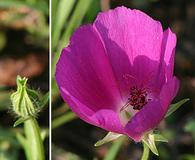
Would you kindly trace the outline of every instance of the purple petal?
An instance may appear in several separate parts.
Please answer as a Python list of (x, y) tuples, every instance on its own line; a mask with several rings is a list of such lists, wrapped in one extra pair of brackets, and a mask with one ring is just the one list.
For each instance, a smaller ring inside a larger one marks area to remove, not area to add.
[(160, 63), (158, 67), (159, 68), (157, 72), (156, 81), (155, 79), (154, 84), (157, 84), (152, 86), (155, 88), (158, 88), (158, 90), (161, 90), (162, 87), (165, 82), (170, 80), (171, 78), (172, 80), (174, 65), (175, 50), (176, 42), (176, 37), (174, 33), (173, 34), (169, 28), (165, 31), (164, 30), (163, 37), (161, 47), (161, 57), (159, 61)]
[(155, 127), (156, 127), (158, 123), (162, 120), (164, 113), (161, 105), (159, 101), (157, 100), (156, 100), (149, 103), (145, 106), (129, 121), (125, 127), (125, 131), (127, 134), (129, 136), (136, 141), (140, 141), (141, 137), (142, 139), (143, 134), (149, 131)]
[(175, 51), (176, 43), (176, 36), (170, 29), (169, 27), (163, 34), (162, 49), (161, 51), (163, 56), (162, 59), (162, 61), (164, 61), (166, 65), (166, 74), (168, 75), (166, 75), (168, 79), (172, 78), (173, 74), (174, 64)]
[(178, 90), (179, 86), (179, 82), (175, 77), (163, 86), (160, 94), (160, 98), (152, 101), (150, 102), (146, 105), (129, 121), (125, 127), (125, 131), (127, 134), (129, 136), (136, 141), (140, 141), (143, 135), (147, 132), (155, 128), (164, 117), (172, 100), (175, 96)]
[(179, 80), (175, 77), (173, 77), (170, 81), (163, 86), (160, 94), (160, 100), (161, 104), (163, 107), (164, 112), (167, 112), (169, 106), (171, 102), (176, 95), (179, 89)]
[(118, 8), (99, 14), (94, 24), (99, 32), (104, 42), (107, 53), (113, 68), (114, 73), (118, 81), (120, 88), (121, 93), (125, 101), (129, 92), (129, 86), (137, 81), (141, 80), (145, 81), (148, 80), (148, 77), (155, 77), (155, 74), (157, 74), (158, 65), (151, 63), (148, 60), (137, 63), (134, 65), (136, 57), (140, 56), (146, 58), (144, 57), (149, 57), (153, 61), (159, 61), (161, 52), (161, 44), (163, 35), (163, 31), (160, 22), (154, 20), (141, 11), (128, 9), (124, 7), (118, 7)]
[(88, 123), (104, 129), (110, 132), (110, 131), (113, 132), (121, 134), (124, 134), (124, 127), (121, 125), (117, 112), (114, 111), (110, 109), (101, 109), (96, 112), (90, 109), (91, 108), (82, 103), (76, 98), (68, 92), (66, 91), (64, 87), (61, 87), (60, 91), (63, 98), (71, 108), (73, 112), (75, 112), (79, 117), (80, 118)]
[[(110, 110), (110, 112), (108, 111), (111, 115), (118, 111), (120, 105), (121, 107), (121, 98), (115, 78), (112, 72), (112, 69), (106, 55), (104, 46), (98, 34), (95, 29), (91, 25), (87, 25), (77, 30), (72, 37), (69, 46), (63, 50), (60, 58), (57, 65), (56, 72), (56, 79), (62, 96), (65, 101), (69, 104), (71, 109), (80, 117), (84, 120), (95, 125), (98, 125), (106, 129), (108, 128), (113, 130), (112, 127), (108, 127), (112, 124), (112, 120), (107, 118), (107, 115), (102, 114), (102, 110)], [(105, 116), (106, 121), (103, 126), (102, 120)], [(117, 126), (114, 127), (117, 131)], [(111, 120), (110, 122), (107, 120)]]

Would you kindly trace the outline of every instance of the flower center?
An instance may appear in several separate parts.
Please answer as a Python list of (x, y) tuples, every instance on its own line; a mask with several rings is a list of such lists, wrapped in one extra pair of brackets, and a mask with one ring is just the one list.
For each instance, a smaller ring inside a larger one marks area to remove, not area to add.
[(120, 110), (119, 116), (121, 121), (121, 123), (124, 127), (127, 124), (130, 119), (150, 101), (152, 100), (152, 98), (150, 92), (147, 88), (134, 86), (130, 88), (129, 97), (126, 103)]
[(134, 111), (135, 110), (139, 110), (142, 109), (143, 106), (147, 104), (149, 100), (150, 100), (152, 99), (147, 99), (147, 94), (148, 96), (146, 89), (144, 88), (139, 88), (136, 86), (134, 86), (130, 88), (130, 97), (128, 99), (128, 104), (132, 106), (133, 106)]

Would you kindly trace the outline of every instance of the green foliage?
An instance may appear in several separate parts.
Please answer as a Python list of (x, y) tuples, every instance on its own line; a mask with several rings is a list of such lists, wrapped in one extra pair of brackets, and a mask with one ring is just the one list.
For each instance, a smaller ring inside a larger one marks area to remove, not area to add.
[(93, 22), (95, 19), (97, 15), (101, 10), (100, 5), (100, 1), (98, 0), (93, 0), (93, 3), (90, 4), (90, 6), (87, 11), (83, 21), (85, 22), (83, 23), (93, 23)]
[(52, 128), (54, 129), (62, 125), (63, 124), (64, 124), (76, 118), (76, 116), (73, 112), (69, 112), (65, 114), (56, 118), (52, 121)]
[(173, 113), (180, 107), (185, 103), (190, 100), (188, 99), (188, 97), (187, 99), (184, 99), (180, 101), (175, 104), (171, 104), (168, 111), (167, 110), (167, 114), (164, 116), (167, 117), (169, 116)]
[(195, 160), (195, 155), (186, 154), (181, 156), (181, 160)]
[[(168, 142), (168, 140), (160, 134), (154, 133), (149, 133), (145, 135), (142, 140), (144, 146), (144, 150), (146, 153), (145, 153), (147, 156), (147, 151), (146, 146), (156, 155), (159, 156), (159, 155), (155, 142)], [(143, 157), (147, 157), (145, 156), (143, 155)]]
[(26, 156), (27, 160), (44, 160), (45, 156), (43, 144), (43, 140), (45, 137), (45, 133), (41, 134), (41, 131), (37, 122), (35, 118), (36, 118), (37, 112), (41, 110), (46, 103), (47, 103), (49, 98), (49, 94), (48, 93), (40, 100), (39, 101), (39, 96), (37, 91), (30, 89), (27, 88), (27, 78), (22, 78), (19, 76), (17, 76), (17, 91), (15, 92), (11, 95), (11, 99), (13, 107), (14, 112), (19, 115), (19, 119), (14, 123), (14, 127), (18, 126), (19, 124), (24, 123), (24, 137), (22, 133), (17, 133), (17, 138), (20, 143), (24, 149)]
[(144, 149), (143, 154), (141, 158), (141, 160), (148, 160), (149, 154), (150, 151), (148, 145), (147, 147), (146, 143), (143, 143), (143, 147)]
[(25, 78), (21, 78), (20, 76), (17, 76), (17, 91), (11, 94), (10, 98), (12, 102), (13, 110), (19, 117), (21, 117), (36, 116), (37, 112), (37, 110), (34, 106), (34, 105), (29, 96), (27, 92), (27, 81), (28, 79), (24, 77)]
[(158, 151), (156, 147), (154, 136), (153, 134), (146, 134), (142, 140), (145, 145), (156, 155), (158, 156), (159, 155)]
[(13, 127), (15, 127), (23, 123), (31, 117), (29, 116), (25, 117), (21, 117), (14, 123)]
[(3, 160), (18, 160), (18, 152), (20, 148), (18, 143), (16, 139), (15, 138), (15, 131), (6, 128), (0, 127), (0, 159)]
[(13, 111), (21, 118), (15, 122), (14, 126), (16, 126), (23, 122), (31, 116), (36, 117), (39, 111), (48, 103), (49, 97), (49, 92), (44, 95), (41, 99), (37, 91), (27, 88), (27, 81), (28, 79), (24, 77), (25, 78), (21, 78), (19, 75), (17, 78), (17, 91), (12, 94), (10, 98), (11, 98), (13, 109)]
[(153, 134), (154, 136), (154, 140), (158, 142), (168, 142), (168, 141), (165, 137), (160, 134)]
[(118, 159), (116, 157), (118, 153), (121, 148), (121, 147), (125, 140), (125, 137), (120, 137), (122, 138), (117, 139), (113, 144), (104, 158), (104, 160), (111, 160)]
[[(60, 55), (62, 48), (66, 46), (68, 43), (70, 37), (75, 29), (81, 24), (84, 17), (92, 1), (90, 0), (81, 0), (77, 2), (73, 13), (72, 13), (69, 21), (63, 23), (67, 23), (65, 30), (61, 33), (61, 37), (60, 39), (56, 39), (56, 37), (52, 37), (52, 42), (54, 42), (52, 45), (52, 52), (56, 52), (54, 55), (52, 63), (52, 76), (54, 75), (55, 71), (55, 66)], [(55, 19), (55, 23), (57, 24), (61, 24), (61, 21), (60, 19)], [(71, 10), (68, 9), (69, 13), (67, 11), (66, 14), (69, 15), (71, 12)], [(57, 29), (55, 28), (53, 28), (52, 31), (53, 32), (57, 34), (55, 30)], [(68, 16), (65, 16), (64, 18), (63, 16), (63, 21), (65, 21), (65, 18)], [(54, 25), (54, 27), (58, 27), (61, 25)], [(53, 40), (58, 41), (59, 44), (57, 46), (57, 43)], [(57, 10), (60, 10), (60, 6), (58, 5), (59, 9), (58, 7)], [(72, 1), (71, 6), (73, 5), (73, 2)], [(70, 0), (73, 1), (74, 1), (75, 0)], [(58, 22), (59, 20), (60, 22)], [(60, 37), (59, 35), (58, 37)], [(84, 4), (86, 5), (83, 5)]]
[(4, 1), (0, 1), (0, 8), (4, 9), (8, 8), (17, 7), (26, 7), (32, 9), (38, 10), (48, 15), (49, 11), (48, 5), (47, 1), (43, 0), (36, 1), (36, 3), (33, 3), (33, 4), (27, 1), (21, 0), (8, 0)]
[(114, 132), (109, 132), (104, 138), (96, 142), (95, 145), (97, 147), (109, 142), (117, 139), (122, 136), (124, 136), (122, 134), (112, 133)]
[(53, 28), (52, 35), (52, 44), (53, 48), (55, 47), (59, 40), (60, 34), (62, 33), (62, 29), (63, 29), (67, 22), (67, 19), (75, 3), (75, 0), (62, 0), (57, 4), (55, 5), (57, 5), (57, 9), (55, 15), (53, 12), (54, 16), (53, 14), (52, 25), (53, 23), (52, 28)]

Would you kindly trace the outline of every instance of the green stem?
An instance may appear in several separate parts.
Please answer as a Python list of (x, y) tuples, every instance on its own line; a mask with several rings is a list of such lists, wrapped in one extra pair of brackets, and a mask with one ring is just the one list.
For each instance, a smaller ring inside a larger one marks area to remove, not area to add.
[(41, 135), (39, 126), (35, 118), (33, 117), (32, 117), (30, 118), (24, 122), (24, 129), (26, 137), (27, 142), (26, 142), (28, 146), (27, 149), (30, 150), (29, 154), (31, 155), (27, 157), (30, 157), (29, 160), (45, 160), (44, 148), (42, 138), (41, 140)]
[[(60, 1), (59, 2), (57, 8), (56, 15), (55, 17), (51, 17), (54, 19), (55, 23), (53, 23), (52, 38), (52, 49), (54, 49), (55, 45), (56, 47), (59, 40), (60, 34), (63, 28), (64, 24), (65, 24), (70, 13), (75, 3), (75, 0), (62, 0)], [(57, 17), (56, 19), (54, 18)]]
[(141, 160), (148, 160), (149, 155), (149, 151), (150, 151), (148, 147), (144, 142), (143, 144), (144, 149), (143, 154)]
[(54, 119), (52, 123), (52, 129), (54, 129), (72, 120), (76, 118), (77, 118), (75, 114), (72, 112), (68, 112), (70, 113), (67, 113), (59, 117)]
[(104, 160), (115, 160), (118, 153), (125, 139), (125, 137), (120, 137), (122, 138), (117, 139), (113, 144), (107, 154), (104, 158)]
[(17, 139), (23, 148), (26, 156), (26, 159), (29, 160), (31, 159), (31, 155), (30, 151), (28, 147), (28, 144), (25, 138), (21, 133), (17, 133), (16, 135)]

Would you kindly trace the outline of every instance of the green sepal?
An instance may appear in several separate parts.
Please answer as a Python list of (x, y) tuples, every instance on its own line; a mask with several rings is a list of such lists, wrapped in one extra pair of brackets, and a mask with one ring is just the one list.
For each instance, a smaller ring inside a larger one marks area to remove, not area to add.
[(41, 96), (37, 91), (31, 89), (27, 89), (27, 91), (29, 95), (29, 96), (33, 103), (36, 107), (38, 111), (42, 110), (47, 103), (48, 103), (49, 99), (49, 93), (48, 91), (45, 95)]
[(13, 127), (15, 127), (19, 125), (24, 122), (30, 118), (30, 116), (26, 116), (28, 117), (22, 117), (17, 120), (14, 124)]
[(48, 131), (49, 133), (48, 129), (42, 129), (41, 132), (41, 138), (44, 143), (45, 138), (48, 136)]
[(109, 142), (117, 139), (122, 136), (124, 135), (112, 132), (109, 132), (104, 138), (96, 142), (96, 143), (93, 145), (97, 147)]
[(154, 136), (154, 140), (158, 142), (166, 142), (167, 144), (168, 141), (165, 137), (160, 134), (153, 134)]
[(180, 107), (185, 103), (191, 99), (187, 98), (185, 99), (184, 99), (174, 104), (171, 104), (165, 116), (165, 118), (169, 116), (173, 113)]
[(39, 95), (38, 92), (32, 89), (27, 88), (27, 92), (31, 99), (32, 98), (34, 100), (39, 99)]
[(45, 107), (49, 100), (49, 92), (47, 92), (42, 98), (40, 101), (39, 105), (39, 109), (45, 108), (44, 107), (44, 105)]
[(155, 139), (153, 134), (149, 133), (150, 134), (146, 134), (142, 140), (142, 142), (146, 144), (149, 148), (155, 155), (159, 156), (159, 154), (155, 144)]
[(142, 160), (148, 160), (149, 155), (150, 151), (149, 147), (142, 141), (143, 147), (144, 151), (143, 149), (143, 153), (141, 159)]

